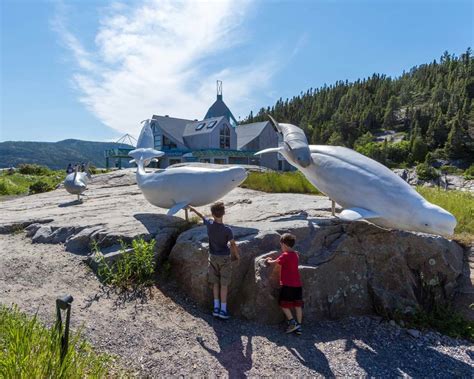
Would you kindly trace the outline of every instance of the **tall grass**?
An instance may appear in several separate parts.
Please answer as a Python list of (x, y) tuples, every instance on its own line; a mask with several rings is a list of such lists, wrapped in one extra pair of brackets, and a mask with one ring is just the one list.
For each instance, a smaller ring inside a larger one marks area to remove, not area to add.
[(417, 191), (427, 200), (432, 203), (438, 205), (453, 214), (456, 218), (458, 223), (454, 233), (463, 240), (468, 240), (464, 242), (474, 241), (474, 194), (469, 192), (455, 191), (445, 191), (435, 188), (421, 187), (417, 187)]
[(64, 180), (66, 174), (61, 171), (53, 171), (49, 170), (42, 174), (24, 174), (17, 172), (10, 174), (6, 171), (3, 171), (0, 175), (0, 195), (19, 195), (31, 193), (39, 193), (38, 189), (43, 189), (42, 192), (48, 191), (53, 189)]
[(96, 251), (96, 256), (99, 262), (98, 274), (104, 283), (110, 285), (124, 289), (135, 288), (151, 284), (156, 265), (154, 257), (155, 240), (147, 242), (140, 238), (132, 241), (132, 251), (128, 252), (126, 245), (122, 245), (122, 255), (116, 260), (109, 264), (104, 258), (96, 246), (94, 247)]
[(61, 345), (59, 335), (54, 327), (48, 328), (42, 325), (35, 316), (31, 317), (20, 312), (17, 307), (10, 308), (0, 304), (0, 377), (5, 378), (63, 378), (106, 377), (110, 376), (112, 369), (112, 357), (104, 354), (97, 354), (88, 343), (81, 338), (80, 333), (73, 334), (70, 338), (69, 348), (62, 362), (60, 360), (60, 353)]
[(241, 187), (272, 193), (294, 193), (317, 194), (322, 194), (298, 171), (294, 172), (286, 172), (282, 173), (274, 172), (250, 172), (246, 180), (241, 185)]

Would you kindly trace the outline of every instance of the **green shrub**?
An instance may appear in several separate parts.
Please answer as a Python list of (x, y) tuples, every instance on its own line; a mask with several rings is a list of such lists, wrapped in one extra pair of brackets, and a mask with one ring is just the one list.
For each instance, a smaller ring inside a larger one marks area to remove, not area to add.
[(156, 243), (155, 239), (147, 242), (140, 238), (132, 241), (132, 251), (127, 252), (127, 245), (122, 245), (122, 253), (118, 259), (109, 265), (100, 253), (96, 247), (96, 253), (99, 258), (99, 266), (98, 273), (103, 282), (110, 285), (124, 289), (135, 288), (151, 284), (151, 280), (155, 271), (154, 247)]
[(9, 378), (69, 378), (108, 377), (111, 373), (112, 357), (104, 354), (97, 354), (88, 343), (81, 338), (80, 333), (71, 333), (69, 341), (69, 347), (62, 363), (60, 359), (60, 337), (54, 327), (47, 328), (40, 323), (35, 316), (31, 317), (20, 312), (17, 307), (9, 308), (0, 304), (0, 377)]
[(32, 194), (36, 194), (50, 191), (54, 188), (48, 183), (40, 179), (40, 180), (37, 181), (30, 185), (29, 189), (29, 193)]
[(439, 176), (438, 172), (432, 167), (425, 163), (421, 163), (416, 166), (416, 172), (418, 176), (419, 179), (424, 180), (430, 180), (438, 178)]
[(472, 164), (469, 168), (465, 170), (464, 174), (464, 178), (467, 180), (474, 180), (474, 164)]
[(23, 190), (10, 179), (6, 177), (1, 177), (0, 180), (0, 195), (14, 195), (21, 194)]
[(51, 172), (51, 170), (44, 166), (39, 165), (35, 164), (20, 164), (18, 168), (18, 170), (20, 174), (29, 175), (49, 175)]

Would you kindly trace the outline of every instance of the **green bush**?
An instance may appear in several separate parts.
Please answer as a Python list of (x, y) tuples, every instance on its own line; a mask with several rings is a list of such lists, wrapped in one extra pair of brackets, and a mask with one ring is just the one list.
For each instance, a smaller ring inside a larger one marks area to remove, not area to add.
[(37, 181), (30, 185), (29, 189), (29, 193), (32, 194), (36, 194), (50, 191), (54, 188), (48, 183), (40, 179), (40, 180)]
[(62, 363), (60, 359), (60, 337), (54, 327), (47, 328), (40, 323), (35, 316), (31, 317), (20, 312), (17, 307), (9, 308), (0, 304), (0, 377), (5, 378), (73, 378), (108, 377), (112, 374), (111, 369), (112, 357), (104, 354), (97, 354), (88, 343), (81, 339), (80, 333), (71, 333), (69, 341), (69, 347)]
[(29, 175), (49, 175), (51, 172), (51, 170), (44, 166), (39, 165), (35, 164), (20, 164), (18, 168), (18, 170), (20, 174)]
[(439, 177), (439, 173), (432, 167), (425, 163), (421, 163), (416, 166), (416, 172), (418, 176), (419, 179), (424, 180), (430, 180), (435, 179)]
[(6, 177), (0, 177), (0, 195), (14, 195), (21, 194), (22, 192), (21, 188), (17, 185), (10, 179)]
[(467, 180), (474, 180), (474, 164), (472, 164), (469, 168), (465, 170), (464, 174), (464, 178)]
[(151, 284), (151, 280), (155, 271), (155, 267), (154, 250), (156, 241), (154, 240), (147, 242), (140, 238), (132, 241), (132, 251), (127, 252), (127, 245), (122, 245), (122, 253), (117, 260), (110, 264), (107, 263), (96, 246), (95, 250), (99, 260), (99, 266), (98, 273), (103, 282), (110, 285), (124, 289), (135, 288)]

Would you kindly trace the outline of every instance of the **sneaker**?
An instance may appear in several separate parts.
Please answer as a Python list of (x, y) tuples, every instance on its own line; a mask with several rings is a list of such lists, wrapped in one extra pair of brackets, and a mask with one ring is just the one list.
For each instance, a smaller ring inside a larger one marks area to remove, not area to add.
[(214, 317), (218, 317), (220, 313), (220, 309), (216, 307), (215, 309), (214, 307), (212, 314)]
[(302, 329), (301, 324), (297, 323), (297, 329), (295, 330), (295, 334), (299, 336), (302, 335)]
[(287, 322), (287, 328), (285, 332), (287, 333), (291, 333), (298, 329), (298, 325), (295, 320), (290, 320), (288, 321)]
[(224, 310), (220, 310), (219, 314), (218, 315), (219, 318), (226, 320), (230, 318), (229, 314), (225, 311)]

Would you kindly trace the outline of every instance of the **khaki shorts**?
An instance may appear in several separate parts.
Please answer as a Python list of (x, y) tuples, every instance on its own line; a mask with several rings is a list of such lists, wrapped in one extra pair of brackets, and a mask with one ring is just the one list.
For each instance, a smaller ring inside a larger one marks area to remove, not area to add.
[(208, 277), (210, 283), (215, 284), (225, 285), (229, 285), (231, 281), (232, 269), (231, 259), (230, 255), (222, 256), (209, 254)]

